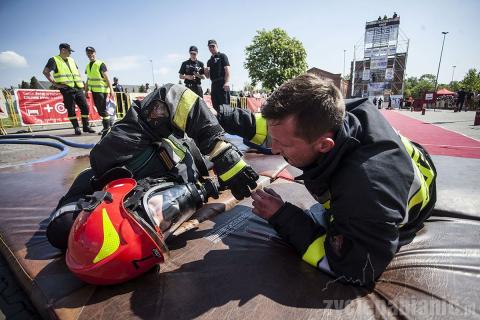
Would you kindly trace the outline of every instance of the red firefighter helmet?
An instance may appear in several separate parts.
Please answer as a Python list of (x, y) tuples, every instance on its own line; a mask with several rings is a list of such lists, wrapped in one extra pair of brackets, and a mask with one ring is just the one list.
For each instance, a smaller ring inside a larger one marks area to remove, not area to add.
[(101, 197), (96, 197), (96, 202), (92, 202), (92, 207), (84, 209), (76, 219), (70, 233), (66, 255), (66, 263), (71, 272), (86, 282), (97, 285), (108, 285), (127, 281), (144, 273), (157, 264), (163, 262), (168, 252), (161, 233), (157, 232), (144, 220), (137, 214), (126, 209), (124, 205), (125, 197), (136, 187), (136, 180), (129, 178), (114, 180), (105, 186), (104, 191), (100, 192)]

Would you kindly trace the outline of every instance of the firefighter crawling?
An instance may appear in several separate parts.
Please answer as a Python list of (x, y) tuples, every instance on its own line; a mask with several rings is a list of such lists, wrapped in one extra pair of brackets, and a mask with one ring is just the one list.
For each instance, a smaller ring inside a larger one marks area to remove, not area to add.
[[(189, 89), (181, 85), (167, 84), (148, 95), (139, 106), (133, 105), (122, 120), (116, 123), (104, 137), (95, 145), (90, 154), (91, 167), (80, 173), (66, 194), (61, 198), (57, 207), (52, 214), (47, 230), (47, 237), (52, 245), (61, 249), (67, 249), (67, 264), (72, 271), (81, 277), (85, 272), (91, 276), (95, 266), (103, 265), (104, 259), (112, 258), (112, 252), (100, 245), (106, 243), (106, 230), (117, 235), (107, 243), (121, 245), (118, 233), (127, 231), (118, 229), (120, 225), (129, 225), (133, 233), (143, 230), (137, 243), (149, 243), (153, 252), (162, 252), (162, 240), (182, 221), (211, 196), (217, 195), (216, 184), (203, 178), (208, 175), (205, 157), (213, 164), (213, 169), (217, 176), (220, 187), (230, 189), (235, 197), (240, 200), (248, 196), (256, 186), (257, 174), (243, 159), (241, 152), (224, 138), (225, 132), (204, 101)], [(108, 274), (109, 270), (104, 270), (95, 276), (92, 283)], [(126, 252), (136, 249), (132, 244)], [(121, 281), (130, 278), (119, 276)], [(86, 239), (91, 239), (91, 243), (85, 243)], [(124, 233), (123, 237), (133, 237)], [(148, 257), (136, 257), (141, 260)]]
[(436, 201), (436, 170), (429, 155), (421, 146), (396, 133), (375, 106), (366, 99), (355, 99), (344, 101), (338, 89), (331, 83), (326, 83), (313, 75), (305, 74), (283, 84), (267, 100), (262, 109), (262, 113), (254, 115), (244, 110), (221, 106), (218, 115), (219, 121), (228, 133), (239, 135), (255, 144), (271, 145), (271, 153), (282, 155), (291, 165), (301, 169), (303, 173), (297, 180), (302, 180), (310, 193), (325, 208), (316, 214), (308, 213), (285, 201), (271, 189), (258, 190), (253, 193), (253, 213), (267, 220), (283, 238), (292, 245), (305, 262), (342, 280), (359, 285), (371, 285), (383, 272), (401, 246), (410, 243), (431, 213)]

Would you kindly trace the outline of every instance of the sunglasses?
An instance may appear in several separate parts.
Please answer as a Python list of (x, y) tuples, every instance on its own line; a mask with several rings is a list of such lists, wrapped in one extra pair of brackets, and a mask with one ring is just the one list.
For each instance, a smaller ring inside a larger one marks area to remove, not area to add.
[(195, 55), (197, 55), (197, 52), (190, 52), (190, 54)]
[(208, 45), (209, 48), (214, 48), (216, 46), (214, 45)]

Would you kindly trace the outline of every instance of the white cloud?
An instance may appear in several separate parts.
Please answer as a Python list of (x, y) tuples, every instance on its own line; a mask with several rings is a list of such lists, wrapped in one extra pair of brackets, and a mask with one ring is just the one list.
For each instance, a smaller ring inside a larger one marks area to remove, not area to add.
[(116, 57), (108, 59), (107, 64), (110, 70), (115, 71), (121, 71), (128, 70), (137, 69), (142, 66), (149, 66), (150, 63), (146, 57), (142, 56), (124, 56), (120, 57)]
[(160, 67), (158, 71), (159, 75), (164, 76), (165, 76), (170, 73), (170, 69), (165, 67)]
[(0, 68), (4, 69), (5, 68), (21, 68), (26, 67), (28, 66), (27, 61), (24, 57), (20, 55), (13, 51), (5, 51), (0, 53)]

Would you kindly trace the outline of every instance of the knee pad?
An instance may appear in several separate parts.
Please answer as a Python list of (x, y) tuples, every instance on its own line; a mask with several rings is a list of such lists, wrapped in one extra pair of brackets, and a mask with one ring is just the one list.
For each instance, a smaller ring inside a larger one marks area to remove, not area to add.
[(47, 227), (46, 234), (49, 242), (55, 247), (64, 251), (67, 249), (69, 233), (72, 226), (81, 209), (76, 202), (72, 202), (64, 205), (60, 207), (52, 213), (49, 223)]

